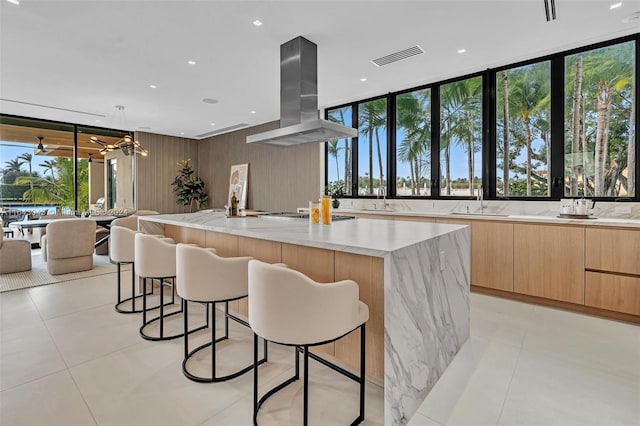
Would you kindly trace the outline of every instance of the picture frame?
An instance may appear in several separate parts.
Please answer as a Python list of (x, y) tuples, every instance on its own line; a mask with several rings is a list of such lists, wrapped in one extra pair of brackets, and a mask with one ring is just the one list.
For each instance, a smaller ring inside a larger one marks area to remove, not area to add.
[(230, 206), (233, 193), (235, 192), (237, 200), (238, 210), (246, 210), (248, 180), (248, 163), (246, 164), (231, 165), (228, 198), (228, 206)]

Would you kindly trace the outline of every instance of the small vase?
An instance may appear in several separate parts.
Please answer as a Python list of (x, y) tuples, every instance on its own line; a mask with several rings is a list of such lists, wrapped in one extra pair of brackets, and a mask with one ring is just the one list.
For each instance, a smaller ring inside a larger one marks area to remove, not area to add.
[(337, 199), (333, 199), (332, 202), (332, 207), (338, 209), (340, 205), (340, 201)]

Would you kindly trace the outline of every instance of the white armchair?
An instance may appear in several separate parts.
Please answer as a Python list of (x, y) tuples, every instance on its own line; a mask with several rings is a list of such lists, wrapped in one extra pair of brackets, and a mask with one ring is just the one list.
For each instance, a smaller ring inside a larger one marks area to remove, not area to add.
[(22, 239), (4, 239), (4, 235), (0, 233), (0, 274), (4, 274), (31, 270), (32, 266), (31, 259), (31, 245), (29, 241)]
[(76, 219), (62, 220), (52, 221), (46, 228), (47, 233), (42, 239), (43, 253), (46, 253), (46, 259), (48, 272), (53, 275), (89, 270), (93, 268), (93, 258), (94, 246), (96, 239), (96, 226), (94, 221), (89, 219)]

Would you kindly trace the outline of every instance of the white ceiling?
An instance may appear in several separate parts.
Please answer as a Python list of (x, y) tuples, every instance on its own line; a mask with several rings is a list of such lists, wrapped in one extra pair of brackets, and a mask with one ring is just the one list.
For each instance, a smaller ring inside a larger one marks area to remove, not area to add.
[[(301, 34), (318, 45), (318, 84), (320, 108), (378, 95), (638, 32), (639, 21), (624, 24), (621, 19), (640, 10), (640, 1), (624, 1), (620, 8), (609, 10), (614, 1), (556, 0), (557, 21), (546, 22), (543, 0), (461, 1), (306, 1), (45, 1), (21, 0), (19, 5), (0, 0), (0, 112), (104, 127), (123, 128), (177, 136), (191, 137), (240, 123), (257, 124), (279, 119), (279, 45)], [(425, 50), (425, 54), (378, 68), (369, 61), (418, 44)], [(217, 98), (218, 104), (202, 103), (203, 98)], [(124, 114), (118, 113), (114, 105), (126, 105)], [(258, 18), (264, 23), (260, 28), (251, 23)], [(456, 52), (461, 48), (468, 50), (463, 55)]]

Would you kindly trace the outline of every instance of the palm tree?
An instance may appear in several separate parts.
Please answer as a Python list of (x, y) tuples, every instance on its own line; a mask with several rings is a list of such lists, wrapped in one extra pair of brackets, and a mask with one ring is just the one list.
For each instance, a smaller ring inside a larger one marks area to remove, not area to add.
[(446, 195), (451, 195), (450, 157), (451, 153), (451, 141), (462, 144), (467, 152), (468, 170), (470, 178), (470, 191), (472, 191), (473, 173), (473, 153), (478, 149), (475, 135), (477, 126), (476, 122), (481, 118), (480, 110), (481, 94), (481, 76), (451, 83), (441, 86), (441, 149), (444, 153), (445, 167)]
[(369, 195), (373, 194), (373, 142), (374, 136), (376, 141), (380, 175), (379, 184), (379, 190), (384, 186), (384, 173), (379, 136), (379, 130), (386, 128), (386, 98), (381, 98), (360, 105), (359, 111), (360, 129), (360, 133), (368, 137), (369, 143)]
[(397, 147), (397, 159), (410, 164), (410, 174), (412, 195), (420, 195), (420, 186), (421, 178), (430, 162), (424, 160), (430, 158), (430, 142), (431, 138), (430, 113), (430, 91), (427, 90), (418, 92), (404, 94), (397, 97), (397, 125), (405, 130), (405, 135), (403, 139)]
[[(29, 166), (29, 177), (32, 178), (33, 176), (32, 167), (32, 163), (33, 155), (29, 153), (23, 153), (17, 158), (24, 160)], [(33, 189), (33, 181), (31, 178), (29, 182), (30, 188), (32, 191)]]
[(21, 161), (19, 157), (15, 159), (5, 162), (6, 166), (5, 173), (4, 173), (6, 181), (5, 183), (15, 183), (15, 181), (22, 173), (21, 167), (24, 163), (24, 161)]
[(340, 140), (332, 140), (327, 142), (327, 153), (335, 158), (336, 166), (337, 180), (340, 181), (339, 165), (338, 160), (338, 156), (339, 152), (342, 148), (338, 147), (339, 141)]
[(55, 160), (51, 161), (52, 160), (44, 160), (43, 163), (39, 164), (39, 166), (45, 168), (44, 174), (46, 175), (46, 174), (48, 170), (51, 174), (51, 178), (55, 177), (54, 173), (55, 169)]

